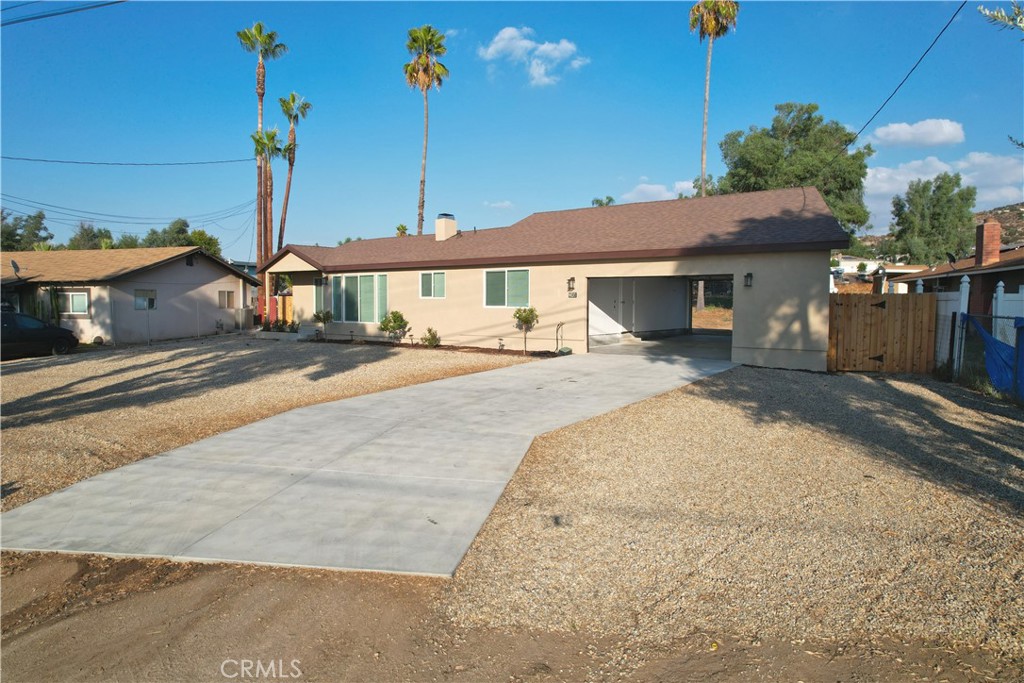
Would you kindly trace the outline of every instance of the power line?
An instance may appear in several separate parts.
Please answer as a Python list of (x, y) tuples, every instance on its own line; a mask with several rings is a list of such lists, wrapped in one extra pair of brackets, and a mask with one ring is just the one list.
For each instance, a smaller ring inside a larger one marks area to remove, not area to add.
[(30, 5), (39, 4), (40, 0), (33, 0), (33, 1), (18, 3), (20, 4), (11, 5), (0, 9), (0, 12), (5, 12), (11, 10), (16, 9)]
[(824, 172), (828, 170), (838, 157), (842, 155), (860, 136), (899, 91), (908, 80), (952, 23), (966, 4), (966, 0), (964, 0), (930, 44), (896, 87), (849, 142), (845, 144), (825, 166), (818, 177), (819, 181)]
[(184, 166), (226, 164), (247, 162), (252, 163), (256, 157), (240, 159), (204, 161), (174, 162), (111, 162), (46, 159), (0, 155), (3, 160), (58, 164), (105, 166), (150, 167), (171, 166)]
[(154, 222), (172, 221), (181, 218), (194, 222), (210, 222), (222, 220), (247, 213), (251, 206), (255, 203), (255, 199), (231, 207), (193, 215), (168, 217), (167, 216), (155, 217), (130, 216), (85, 210), (46, 203), (28, 199), (0, 192), (5, 203), (30, 208), (73, 218), (86, 218), (91, 221), (130, 225), (150, 225)]
[(6, 27), (12, 25), (34, 21), (42, 19), (52, 18), (68, 14), (80, 12), (123, 3), (127, 0), (114, 0), (106, 2), (101, 2), (90, 5), (79, 6), (47, 11), (1, 22), (0, 27)]

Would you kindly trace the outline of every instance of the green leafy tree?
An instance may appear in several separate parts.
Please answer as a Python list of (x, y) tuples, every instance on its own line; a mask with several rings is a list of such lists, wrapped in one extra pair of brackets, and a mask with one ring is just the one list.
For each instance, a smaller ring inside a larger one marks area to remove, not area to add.
[(42, 210), (27, 216), (13, 216), (10, 211), (0, 209), (0, 248), (4, 251), (29, 251), (35, 249), (37, 244), (52, 245), (53, 235), (45, 225), (45, 214)]
[(284, 245), (285, 226), (290, 196), (290, 192), (295, 161), (295, 154), (297, 149), (296, 128), (300, 119), (305, 119), (312, 105), (294, 92), (286, 98), (278, 98), (283, 113), (289, 122), (288, 142), (283, 146), (283, 155), (288, 159), (288, 172), (281, 213), (277, 249), (281, 250)]
[(515, 328), (523, 331), (524, 345), (523, 355), (527, 355), (527, 334), (532, 331), (539, 322), (539, 314), (533, 306), (526, 308), (518, 308), (514, 311), (513, 316), (515, 323)]
[(117, 240), (114, 245), (114, 248), (120, 249), (133, 248), (141, 248), (141, 240), (139, 236), (129, 233), (123, 233)]
[(815, 104), (784, 103), (775, 106), (776, 114), (769, 128), (750, 127), (748, 131), (734, 131), (727, 134), (720, 145), (728, 173), (718, 182), (721, 193), (745, 192), (815, 185), (822, 194), (826, 203), (844, 229), (851, 233), (868, 223), (869, 213), (864, 203), (864, 180), (867, 174), (866, 160), (874, 153), (870, 144), (851, 152), (848, 148), (856, 139), (855, 134), (836, 121), (825, 121)]
[(406, 237), (408, 234), (408, 227), (404, 224), (400, 224), (396, 226), (396, 237)]
[(603, 199), (599, 198), (594, 198), (592, 201), (592, 207), (603, 207), (610, 206), (615, 204), (615, 200), (612, 196), (607, 196)]
[[(114, 241), (110, 229), (102, 228), (97, 229), (93, 224), (82, 221), (76, 229), (74, 233), (67, 243), (66, 247), (70, 250), (92, 250), (113, 247)], [(104, 242), (108, 245), (104, 248)]]
[(961, 187), (961, 174), (942, 173), (931, 180), (918, 179), (910, 182), (906, 194), (892, 199), (892, 213), (895, 225), (894, 236), (900, 252), (909, 254), (911, 262), (931, 264), (945, 260), (948, 254), (960, 256), (966, 253), (974, 242), (974, 226), (973, 207), (978, 193), (973, 186)]
[(409, 29), (406, 48), (413, 58), (403, 66), (406, 83), (411, 87), (421, 91), (424, 105), (424, 127), (417, 223), (417, 235), (423, 235), (425, 195), (425, 177), (429, 120), (428, 93), (432, 87), (439, 89), (449, 74), (447, 67), (437, 59), (446, 55), (445, 36), (430, 25), (425, 25), (421, 27)]
[(156, 247), (179, 246), (193, 246), (189, 234), (189, 224), (187, 220), (183, 219), (177, 219), (170, 223), (167, 227), (161, 230), (153, 227), (141, 241), (141, 246), (147, 248)]
[(206, 252), (214, 256), (221, 257), (221, 246), (218, 238), (201, 229), (194, 229), (189, 232), (189, 239), (192, 246), (197, 246), (201, 248)]
[[(285, 44), (278, 42), (278, 34), (273, 31), (266, 31), (262, 22), (255, 22), (252, 27), (238, 32), (236, 35), (243, 49), (247, 52), (257, 54), (256, 91), (258, 102), (257, 135), (263, 133), (263, 103), (265, 92), (265, 61), (280, 58), (289, 51)], [(257, 266), (269, 259), (270, 246), (272, 242), (272, 223), (265, 223), (266, 211), (264, 205), (266, 196), (263, 191), (265, 187), (265, 176), (263, 168), (263, 158), (257, 154)]]
[(691, 7), (689, 18), (690, 32), (697, 31), (700, 42), (707, 40), (707, 50), (702, 135), (700, 196), (706, 196), (706, 186), (704, 180), (706, 176), (707, 136), (712, 51), (714, 40), (725, 36), (731, 28), (735, 28), (739, 9), (738, 2), (730, 0), (702, 0)]

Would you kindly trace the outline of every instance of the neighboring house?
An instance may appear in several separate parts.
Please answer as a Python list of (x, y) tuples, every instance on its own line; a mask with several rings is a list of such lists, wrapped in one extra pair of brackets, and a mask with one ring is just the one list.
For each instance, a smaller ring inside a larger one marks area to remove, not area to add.
[(259, 285), (259, 281), (196, 247), (163, 247), (159, 248), (4, 252), (2, 266), (2, 298), (18, 310), (52, 320), (56, 306), (60, 325), (73, 331), (85, 343), (100, 337), (106, 343), (136, 343), (154, 340), (206, 335), (247, 326), (252, 317), (245, 298), (246, 287)]
[(911, 289), (906, 281), (894, 282), (893, 280), (898, 277), (923, 271), (929, 268), (925, 265), (897, 264), (883, 263), (871, 272), (874, 293), (908, 293)]
[(974, 256), (891, 279), (896, 283), (907, 283), (913, 292), (918, 278), (922, 281), (924, 292), (959, 291), (962, 278), (966, 275), (970, 280), (970, 297), (968, 303), (968, 312), (978, 315), (990, 315), (992, 299), (998, 282), (1003, 282), (1006, 294), (1021, 292), (1024, 284), (1024, 244), (1002, 246), (1001, 241), (1001, 224), (991, 219), (976, 227), (976, 246)]
[(435, 234), (356, 241), (337, 247), (287, 245), (264, 266), (264, 272), (292, 275), (295, 317), (308, 322), (317, 310), (332, 310), (334, 320), (327, 335), (343, 338), (380, 337), (378, 322), (389, 310), (400, 310), (411, 323), (416, 339), (432, 326), (445, 344), (493, 347), (518, 345), (523, 336), (515, 330), (512, 315), (516, 307), (535, 306), (541, 321), (527, 339), (531, 350), (569, 347), (577, 353), (630, 334), (640, 337), (684, 333), (691, 331), (691, 281), (724, 279), (734, 283), (732, 360), (762, 366), (825, 370), (828, 330), (829, 285), (824, 276), (832, 249), (847, 247), (848, 238), (815, 188), (793, 189), (536, 213), (507, 228), (459, 230), (453, 215), (441, 214), (436, 221)]
[[(257, 307), (257, 300), (259, 287), (246, 280), (244, 284), (244, 293), (242, 300), (244, 306), (251, 308), (255, 310)], [(227, 262), (235, 268), (252, 277), (258, 280), (257, 274), (256, 261), (239, 261), (227, 258)]]

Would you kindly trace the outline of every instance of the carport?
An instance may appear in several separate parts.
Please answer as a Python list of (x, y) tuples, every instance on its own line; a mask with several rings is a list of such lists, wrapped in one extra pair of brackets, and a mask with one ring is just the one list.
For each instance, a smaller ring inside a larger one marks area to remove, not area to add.
[(699, 281), (732, 282), (732, 274), (697, 275), (683, 275), (628, 277), (592, 277), (587, 280), (588, 307), (587, 322), (589, 351), (599, 353), (673, 355), (685, 357), (731, 360), (732, 338), (731, 330), (716, 331), (695, 329), (692, 291)]

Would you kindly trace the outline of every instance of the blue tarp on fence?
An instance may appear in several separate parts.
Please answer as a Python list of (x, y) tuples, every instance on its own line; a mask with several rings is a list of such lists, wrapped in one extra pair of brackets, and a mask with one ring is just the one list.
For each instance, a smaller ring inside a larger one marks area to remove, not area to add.
[[(967, 316), (970, 321), (983, 340), (985, 349), (985, 364), (988, 375), (993, 387), (1001, 392), (1013, 394), (1020, 398), (1024, 396), (1024, 363), (1022, 359), (1024, 355), (1024, 349), (1020, 349), (995, 338), (984, 329), (974, 316)], [(1018, 346), (1021, 339), (1021, 328), (1024, 328), (1024, 318), (1017, 317), (1014, 322), (1014, 326), (1017, 330)]]

